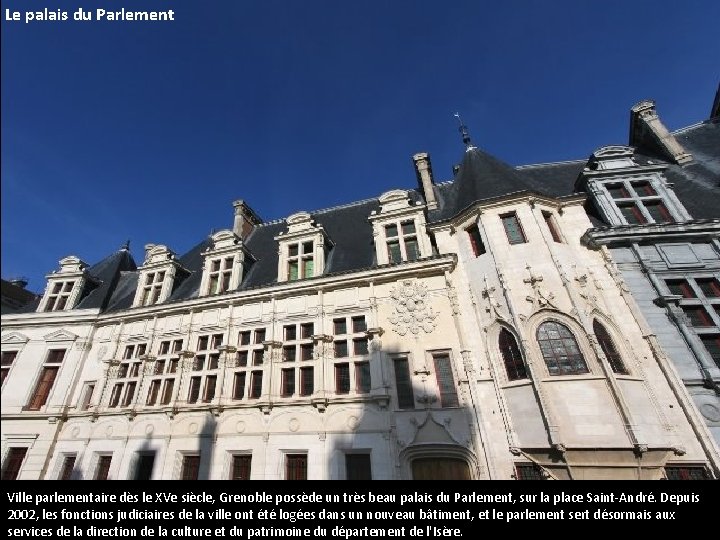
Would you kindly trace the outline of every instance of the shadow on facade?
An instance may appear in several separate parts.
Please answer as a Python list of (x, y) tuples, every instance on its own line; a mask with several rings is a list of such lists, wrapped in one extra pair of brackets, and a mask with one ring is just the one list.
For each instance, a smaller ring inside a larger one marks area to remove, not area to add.
[(422, 359), (401, 350), (382, 349), (374, 352), (370, 361), (380, 363), (372, 371), (373, 377), (369, 397), (363, 393), (361, 402), (335, 394), (324, 414), (327, 427), (326, 459), (327, 463), (326, 478), (352, 480), (408, 480), (464, 480), (486, 478), (488, 473), (475, 418), (472, 412), (470, 390), (461, 359), (447, 352), (423, 355)]

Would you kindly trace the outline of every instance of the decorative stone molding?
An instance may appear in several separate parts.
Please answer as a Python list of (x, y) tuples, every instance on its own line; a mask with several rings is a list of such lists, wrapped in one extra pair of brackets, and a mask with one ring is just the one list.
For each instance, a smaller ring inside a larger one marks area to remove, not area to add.
[(402, 280), (391, 291), (391, 297), (395, 300), (394, 313), (389, 319), (394, 326), (393, 330), (399, 335), (404, 336), (409, 332), (417, 335), (421, 330), (427, 333), (431, 333), (437, 324), (435, 320), (439, 315), (427, 302), (427, 285), (411, 280)]
[(523, 280), (523, 282), (530, 285), (532, 289), (532, 294), (527, 296), (525, 299), (533, 305), (533, 311), (548, 307), (558, 309), (553, 301), (555, 296), (554, 293), (539, 285), (544, 280), (543, 276), (535, 274), (528, 263), (526, 266), (530, 277)]

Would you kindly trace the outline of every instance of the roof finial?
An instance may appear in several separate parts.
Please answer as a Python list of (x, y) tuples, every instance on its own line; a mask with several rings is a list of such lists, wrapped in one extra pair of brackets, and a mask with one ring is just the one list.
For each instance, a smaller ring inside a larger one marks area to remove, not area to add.
[(129, 238), (121, 248), (121, 250), (128, 251), (129, 251), (130, 247), (130, 240)]
[(459, 131), (462, 135), (462, 140), (465, 145), (467, 150), (474, 148), (472, 144), (471, 140), (467, 126), (463, 122), (458, 112), (453, 115), (458, 119), (459, 125)]

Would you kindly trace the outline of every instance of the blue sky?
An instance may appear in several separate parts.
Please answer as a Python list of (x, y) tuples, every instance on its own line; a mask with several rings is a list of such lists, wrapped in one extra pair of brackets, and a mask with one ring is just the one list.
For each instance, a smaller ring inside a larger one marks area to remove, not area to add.
[[(703, 1), (671, 2), (617, 1), (508, 2), (395, 0), (142, 1), (138, 0), (2, 0), (2, 277), (27, 276), (32, 290), (41, 291), (60, 258), (73, 253), (91, 265), (119, 248), (129, 238), (136, 263), (142, 264), (145, 243), (163, 243), (180, 255), (212, 231), (232, 225), (232, 200), (243, 198), (267, 221), (301, 210), (310, 211), (376, 196), (392, 188), (413, 188), (416, 184), (411, 157), (416, 151), (430, 152), (436, 180), (448, 180), (463, 151), (453, 112), (460, 111), (477, 145), (513, 165), (585, 158), (600, 145), (627, 143), (629, 108), (642, 99), (655, 98), (662, 119), (671, 130), (706, 119), (718, 84), (720, 2)], [(79, 8), (174, 9), (175, 22), (5, 22), (5, 11), (47, 8), (73, 11)]]

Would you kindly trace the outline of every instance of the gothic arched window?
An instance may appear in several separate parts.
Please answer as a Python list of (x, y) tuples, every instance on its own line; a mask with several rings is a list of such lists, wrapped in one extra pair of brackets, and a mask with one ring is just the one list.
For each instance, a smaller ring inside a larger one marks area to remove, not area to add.
[(593, 325), (593, 330), (596, 336), (600, 346), (610, 365), (613, 372), (619, 374), (628, 374), (621, 357), (617, 350), (611, 337), (603, 325), (598, 320), (594, 320)]
[(500, 332), (499, 339), (499, 346), (506, 369), (508, 380), (516, 380), (528, 378), (526, 367), (519, 349), (516, 339), (507, 329), (503, 328)]
[(537, 337), (539, 345), (550, 375), (569, 375), (589, 373), (587, 365), (574, 336), (570, 330), (562, 324), (554, 321), (547, 321), (540, 325), (537, 332)]

